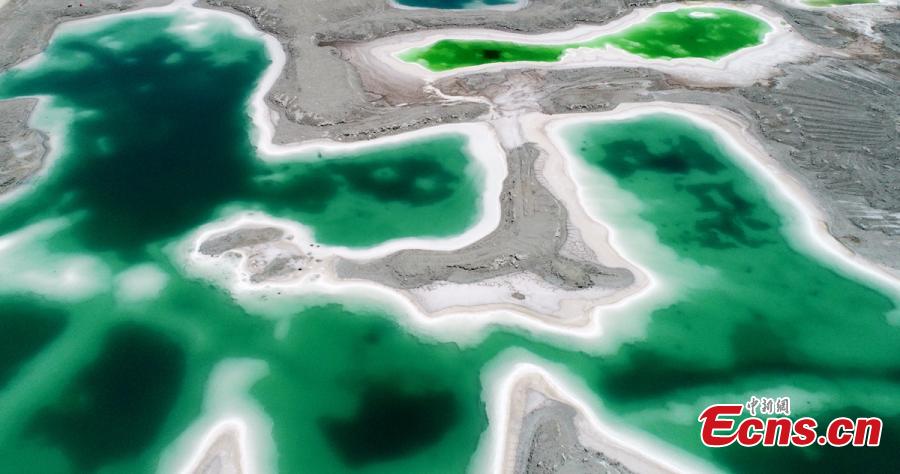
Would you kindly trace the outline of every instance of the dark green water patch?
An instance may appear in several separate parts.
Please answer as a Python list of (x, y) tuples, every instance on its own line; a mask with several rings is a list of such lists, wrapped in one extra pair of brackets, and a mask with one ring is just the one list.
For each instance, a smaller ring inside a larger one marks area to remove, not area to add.
[(155, 438), (181, 390), (185, 368), (184, 354), (181, 348), (167, 337), (154, 330), (135, 326), (115, 328), (107, 339), (99, 358), (81, 374), (53, 405), (38, 413), (33, 423), (32, 432), (48, 439), (63, 450), (78, 468), (91, 471), (115, 459), (139, 454), (145, 446)]
[(440, 391), (431, 390), (421, 393), (413, 393), (389, 387), (396, 381), (384, 382), (365, 389), (360, 406), (351, 419), (322, 419), (321, 424), (326, 435), (349, 466), (358, 466), (373, 462), (397, 458), (422, 449), (434, 443), (452, 427), (457, 416), (455, 395), (449, 390)]
[[(662, 114), (606, 123), (571, 126), (566, 135), (578, 155), (586, 162), (616, 179), (617, 186), (640, 199), (639, 219), (652, 225), (661, 244), (675, 251), (679, 257), (716, 271), (712, 280), (697, 287), (684, 289), (676, 303), (655, 311), (642, 341), (627, 344), (599, 370), (593, 383), (613, 411), (633, 414), (632, 422), (687, 449), (710, 458), (736, 472), (751, 472), (763, 466), (781, 465), (774, 455), (766, 465), (749, 456), (726, 456), (699, 446), (696, 418), (680, 428), (641, 413), (668, 404), (692, 404), (720, 393), (718, 402), (744, 402), (732, 395), (768, 387), (795, 387), (833, 398), (833, 405), (853, 409), (854, 400), (866, 399), (874, 386), (885, 393), (900, 391), (900, 331), (886, 322), (887, 313), (896, 308), (889, 299), (807, 256), (784, 236), (785, 220), (770, 203), (763, 187), (749, 178), (713, 135), (676, 116)], [(784, 458), (791, 472), (821, 472), (818, 458)], [(696, 282), (690, 274), (659, 267), (668, 279)], [(827, 416), (827, 409), (800, 406), (800, 416)], [(875, 460), (896, 447), (883, 446), (866, 451)]]
[[(897, 464), (897, 452), (890, 449), (852, 446), (840, 447), (820, 446), (814, 445), (807, 447), (787, 447), (771, 448), (759, 447), (749, 448), (732, 446), (717, 450), (716, 455), (727, 465), (737, 465), (746, 466), (740, 471), (750, 474), (763, 474), (772, 473), (770, 466), (778, 466), (779, 472), (828, 472), (841, 473), (858, 472), (862, 473), (893, 472)], [(882, 443), (888, 446), (900, 446), (900, 416), (883, 417)], [(820, 415), (820, 423), (826, 423), (838, 417), (858, 418), (878, 416), (878, 413), (853, 407), (844, 410), (825, 412)]]
[(0, 391), (4, 388), (11, 378), (17, 374), (21, 367), (62, 332), (67, 323), (66, 316), (64, 311), (33, 299), (19, 298), (0, 298), (0, 346)]
[(257, 196), (262, 208), (274, 214), (313, 224), (319, 242), (360, 246), (401, 236), (424, 235), (450, 235), (474, 223), (479, 184), (467, 172), (470, 161), (466, 154), (467, 139), (459, 136), (445, 136), (436, 138), (412, 140), (398, 147), (374, 150), (361, 157), (349, 159), (336, 155), (319, 154), (314, 162), (276, 164), (259, 171), (254, 182), (253, 194)]
[[(117, 21), (91, 34), (56, 36), (42, 61), (30, 69), (9, 71), (0, 77), (0, 97), (51, 95), (55, 106), (77, 110), (56, 168), (38, 190), (10, 211), (0, 215), (0, 233), (42, 216), (79, 213), (73, 233), (90, 249), (135, 254), (151, 242), (175, 236), (211, 219), (222, 206), (234, 202), (299, 220), (311, 226), (323, 243), (359, 246), (373, 245), (393, 238), (413, 236), (445, 236), (462, 232), (478, 218), (481, 179), (471, 173), (466, 139), (452, 135), (375, 148), (356, 153), (308, 153), (270, 166), (258, 160), (250, 143), (246, 108), (250, 93), (269, 61), (260, 43), (216, 31), (208, 34), (216, 45), (214, 49), (194, 48), (180, 36), (164, 33), (175, 25), (169, 16)], [(71, 67), (75, 57), (84, 67)], [(109, 38), (121, 44), (111, 49)]]
[[(290, 161), (261, 162), (249, 143), (244, 105), (267, 60), (258, 41), (234, 35), (225, 22), (198, 43), (164, 31), (189, 12), (171, 16), (121, 19), (93, 32), (60, 34), (34, 69), (5, 72), (0, 81), (3, 96), (44, 93), (74, 110), (70, 133), (56, 166), (31, 193), (0, 210), (0, 236), (55, 216), (75, 222), (52, 237), (48, 252), (72, 252), (97, 258), (115, 276), (137, 263), (153, 265), (169, 277), (156, 299), (138, 304), (119, 300), (114, 284), (88, 298), (45, 304), (26, 291), (1, 299), (0, 313), (25, 321), (18, 334), (66, 354), (54, 366), (10, 364), (14, 372), (0, 396), (0, 464), (14, 472), (156, 472), (175, 440), (201, 415), (208, 382), (222, 360), (251, 359), (264, 362), (267, 369), (245, 395), (270, 421), (275, 467), (279, 472), (454, 473), (478, 468), (473, 457), (488, 426), (481, 369), (507, 350), (520, 349), (561, 366), (596, 393), (612, 416), (732, 472), (779, 470), (798, 472), (846, 472), (855, 464), (878, 473), (897, 459), (896, 400), (900, 399), (900, 330), (886, 321), (892, 299), (814, 258), (785, 234), (782, 209), (709, 132), (670, 115), (574, 126), (565, 133), (573, 151), (595, 172), (612, 179), (602, 191), (614, 197), (625, 191), (642, 204), (617, 229), (626, 240), (642, 238), (635, 230), (651, 227), (663, 250), (678, 256), (677, 263), (654, 261), (655, 251), (638, 254), (647, 266), (683, 289), (649, 316), (634, 310), (618, 317), (648, 319), (645, 331), (607, 356), (597, 356), (520, 331), (494, 329), (480, 342), (464, 346), (409, 332), (392, 314), (338, 304), (311, 307), (273, 291), (266, 302), (295, 310), (291, 317), (275, 321), (249, 313), (219, 287), (186, 277), (165, 250), (172, 239), (216, 216), (222, 206), (261, 210), (310, 223), (320, 238), (356, 245), (407, 235), (454, 233), (466, 226), (478, 201), (462, 138), (450, 135), (347, 154), (311, 153)], [(790, 390), (796, 415), (821, 418), (860, 413), (884, 416), (887, 428), (881, 447), (862, 450), (713, 451), (700, 445), (696, 417), (708, 402), (741, 403), (746, 394)], [(20, 258), (22, 281), (10, 288), (28, 288), (28, 274), (53, 258)], [(43, 316), (69, 321), (63, 330), (30, 324)], [(601, 203), (607, 211), (626, 201), (613, 197)], [(17, 360), (35, 359), (31, 351)]]

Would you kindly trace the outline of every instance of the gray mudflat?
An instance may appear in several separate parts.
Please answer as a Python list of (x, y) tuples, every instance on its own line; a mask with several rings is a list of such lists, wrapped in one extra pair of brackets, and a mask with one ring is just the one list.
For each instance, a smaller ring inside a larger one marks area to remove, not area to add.
[(570, 237), (566, 210), (554, 196), (535, 177), (534, 164), (540, 150), (530, 144), (509, 151), (507, 156), (509, 171), (501, 196), (501, 222), (497, 229), (483, 239), (461, 250), (443, 252), (418, 250), (403, 250), (382, 259), (368, 262), (340, 261), (336, 268), (338, 275), (344, 278), (365, 278), (398, 288), (415, 288), (437, 281), (448, 281), (456, 283), (469, 283), (504, 275), (526, 271), (536, 274), (552, 285), (567, 290), (595, 287), (622, 288), (632, 284), (634, 277), (627, 269), (606, 267), (590, 259), (576, 260), (559, 254), (568, 238), (578, 238), (577, 234)]
[[(530, 71), (493, 73), (481, 81), (502, 83), (515, 75), (528, 75), (528, 80), (536, 80), (534, 101), (544, 113), (610, 109), (622, 101), (666, 100), (717, 105), (744, 116), (768, 151), (814, 192), (828, 216), (832, 232), (850, 248), (875, 261), (900, 270), (900, 193), (895, 192), (900, 178), (900, 145), (896, 117), (900, 115), (898, 100), (900, 17), (897, 7), (884, 8), (873, 29), (882, 39), (873, 41), (827, 10), (803, 10), (790, 8), (777, 1), (759, 0), (760, 4), (777, 11), (811, 42), (845, 50), (847, 59), (823, 58), (810, 64), (785, 66), (784, 75), (764, 84), (747, 88), (697, 89), (685, 87), (660, 74), (638, 68), (567, 71)], [(665, 2), (639, 1), (553, 0), (535, 2), (515, 13), (483, 11), (453, 12), (391, 9), (386, 2), (363, 0), (306, 1), (301, 9), (291, 0), (210, 0), (209, 6), (237, 11), (253, 19), (259, 28), (278, 37), (288, 53), (288, 65), (268, 96), (269, 105), (282, 117), (276, 128), (276, 142), (289, 142), (316, 137), (355, 140), (402, 132), (442, 123), (474, 120), (486, 112), (486, 105), (469, 102), (442, 103), (419, 89), (361, 77), (345, 59), (342, 45), (425, 28), (473, 26), (523, 32), (539, 32), (570, 27), (579, 22), (601, 23), (625, 14), (633, 8)], [(41, 51), (56, 24), (66, 19), (134, 8), (139, 2), (105, 0), (67, 9), (66, 4), (47, 0), (8, 2), (0, 16), (0, 70)], [(146, 7), (165, 2), (155, 0), (139, 4)], [(469, 91), (478, 96), (478, 86)]]
[(271, 242), (281, 239), (285, 233), (280, 229), (271, 227), (255, 228), (248, 227), (213, 236), (202, 242), (198, 249), (202, 254), (212, 256), (218, 256), (230, 250), (253, 246)]
[[(448, 94), (482, 96), (486, 89), (504, 90), (511, 83), (531, 88), (533, 108), (548, 114), (612, 109), (617, 103), (658, 100), (704, 104), (728, 110), (746, 119), (751, 131), (770, 153), (813, 193), (827, 216), (831, 232), (851, 249), (876, 262), (900, 270), (900, 73), (900, 9), (886, 7), (872, 28), (880, 38), (869, 38), (828, 10), (795, 10), (775, 1), (756, 1), (778, 12), (811, 42), (841, 50), (843, 57), (819, 58), (807, 64), (786, 65), (781, 76), (751, 87), (695, 89), (643, 68), (604, 68), (563, 71), (523, 71), (473, 75), (436, 84)], [(467, 102), (445, 103), (422, 91), (380, 79), (361, 77), (348, 62), (346, 45), (395, 33), (443, 26), (496, 28), (522, 32), (539, 32), (570, 27), (579, 22), (601, 23), (624, 14), (635, 7), (658, 3), (645, 1), (540, 0), (517, 12), (448, 12), (393, 10), (383, 1), (362, 0), (209, 0), (209, 6), (243, 13), (281, 41), (288, 54), (288, 64), (266, 100), (280, 117), (275, 140), (280, 143), (323, 137), (339, 140), (357, 140), (412, 130), (446, 122), (473, 121), (488, 111), (486, 105)], [(453, 253), (407, 251), (367, 264), (340, 263), (342, 274), (376, 279), (406, 289), (439, 279), (462, 282), (482, 279), (526, 268), (563, 287), (627, 284), (627, 274), (591, 262), (557, 255), (567, 236), (566, 212), (533, 177), (533, 162), (538, 151), (528, 146), (509, 152), (509, 176), (503, 191), (503, 223), (494, 233), (470, 247)], [(534, 412), (527, 417), (517, 464), (517, 473), (626, 472), (602, 454), (583, 449), (572, 432), (571, 409), (563, 406)], [(66, 8), (65, 3), (46, 0), (12, 1), (0, 10), (0, 71), (42, 50), (55, 25), (66, 19), (165, 2), (99, 0), (82, 9)], [(0, 101), (0, 184), (0, 193), (26, 181), (40, 165), (43, 150), (23, 122), (31, 106)], [(36, 144), (31, 154), (15, 155), (10, 144), (23, 135)]]
[(0, 101), (0, 195), (25, 183), (40, 170), (46, 152), (45, 137), (37, 131), (29, 128), (27, 123), (36, 102), (35, 100), (24, 100)]
[(576, 412), (571, 406), (555, 401), (547, 400), (542, 402), (542, 406), (526, 414), (520, 431), (515, 470), (516, 474), (629, 474), (633, 472), (609, 455), (585, 447), (578, 441), (578, 433), (573, 421)]

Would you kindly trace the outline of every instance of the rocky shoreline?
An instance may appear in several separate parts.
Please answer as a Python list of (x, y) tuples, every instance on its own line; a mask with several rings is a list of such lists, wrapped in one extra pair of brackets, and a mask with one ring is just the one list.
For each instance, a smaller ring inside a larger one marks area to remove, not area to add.
[[(275, 143), (291, 143), (318, 137), (353, 142), (441, 124), (472, 121), (502, 113), (504, 96), (512, 86), (533, 110), (549, 114), (608, 110), (623, 102), (664, 101), (707, 105), (728, 111), (744, 120), (752, 134), (780, 164), (811, 192), (828, 218), (829, 231), (849, 249), (900, 275), (900, 121), (900, 9), (895, 6), (868, 6), (841, 10), (793, 8), (777, 1), (756, 1), (776, 12), (808, 40), (834, 52), (804, 63), (783, 65), (781, 75), (747, 87), (697, 87), (645, 68), (594, 68), (563, 70), (506, 70), (444, 79), (432, 85), (441, 95), (417, 85), (363, 76), (353, 66), (351, 45), (397, 33), (440, 27), (494, 28), (517, 32), (543, 32), (583, 23), (602, 23), (621, 16), (635, 8), (665, 2), (566, 0), (532, 2), (516, 13), (489, 11), (444, 12), (392, 9), (387, 3), (358, 0), (309, 1), (301, 9), (287, 0), (210, 0), (200, 5), (240, 13), (280, 40), (289, 58), (284, 71), (266, 98), (268, 105), (277, 113)], [(528, 144), (507, 150), (509, 174), (503, 190), (501, 224), (492, 234), (468, 247), (452, 252), (408, 250), (366, 263), (343, 261), (336, 266), (340, 277), (370, 279), (399, 289), (412, 289), (437, 281), (467, 283), (527, 271), (564, 290), (594, 286), (621, 288), (634, 280), (628, 269), (606, 267), (590, 255), (568, 255), (562, 250), (579, 239), (570, 227), (565, 209), (536, 177), (534, 165), (542, 150)], [(168, 3), (164, 1), (102, 0), (77, 9), (46, 0), (7, 3), (0, 11), (1, 71), (41, 51), (58, 23), (70, 19)], [(34, 101), (0, 101), (0, 195), (17, 187), (37, 174), (46, 149), (46, 137), (25, 125)], [(568, 432), (572, 417), (564, 405), (531, 412), (523, 423), (516, 472), (556, 472), (546, 463), (585, 448), (546, 434)], [(600, 472), (626, 472), (615, 461), (585, 450), (586, 463), (567, 472)]]
[[(824, 47), (835, 48), (835, 57), (824, 57), (808, 63), (782, 66), (783, 74), (759, 85), (730, 88), (700, 88), (682, 85), (668, 76), (643, 68), (605, 68), (558, 71), (518, 70), (469, 75), (440, 81), (433, 86), (449, 95), (484, 96), (494, 86), (512, 81), (531, 83), (532, 100), (543, 113), (608, 110), (618, 103), (658, 100), (703, 104), (724, 108), (744, 118), (770, 153), (813, 192), (828, 215), (831, 232), (850, 249), (899, 273), (900, 263), (900, 198), (895, 191), (900, 174), (896, 161), (900, 150), (900, 133), (895, 119), (900, 113), (900, 100), (895, 92), (900, 86), (900, 8), (893, 6), (867, 6), (835, 13), (827, 9), (796, 9), (776, 1), (757, 1), (782, 16), (805, 38)], [(628, 13), (632, 8), (665, 2), (624, 1), (602, 2), (567, 0), (530, 4), (519, 12), (471, 11), (448, 13), (425, 10), (402, 10), (363, 0), (313, 2), (301, 12), (292, 11), (294, 5), (282, 0), (214, 0), (206, 5), (248, 15), (260, 29), (278, 37), (288, 53), (288, 64), (266, 99), (277, 115), (275, 143), (290, 143), (317, 137), (350, 142), (447, 123), (474, 121), (491, 111), (486, 103), (475, 101), (448, 101), (426, 90), (364, 78), (349, 63), (342, 45), (425, 28), (476, 26), (518, 32), (540, 32), (569, 27), (580, 22), (601, 23)], [(59, 21), (161, 4), (166, 2), (102, 1), (77, 9), (42, 0), (4, 5), (7, 14), (0, 21), (0, 37), (7, 47), (0, 51), (0, 69), (7, 68), (41, 51)], [(0, 151), (0, 163), (7, 164), (11, 153)], [(0, 133), (10, 135), (8, 122), (2, 123)]]

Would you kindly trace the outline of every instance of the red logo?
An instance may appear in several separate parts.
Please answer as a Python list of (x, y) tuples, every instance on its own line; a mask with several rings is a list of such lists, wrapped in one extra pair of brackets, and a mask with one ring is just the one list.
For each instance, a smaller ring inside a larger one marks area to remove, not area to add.
[[(709, 406), (698, 417), (701, 427), (700, 437), (705, 446), (718, 448), (732, 445), (735, 442), (742, 446), (749, 447), (761, 445), (766, 447), (807, 446), (814, 444), (836, 446), (879, 446), (882, 429), (882, 419), (873, 417), (852, 419), (840, 417), (830, 421), (820, 435), (817, 431), (819, 423), (809, 416), (795, 419), (779, 415), (790, 415), (789, 400), (786, 396), (777, 400), (787, 400), (786, 404), (782, 403), (779, 409), (768, 409), (768, 399), (757, 399), (753, 397), (746, 405), (736, 404), (717, 404)], [(764, 418), (756, 416), (756, 406), (760, 406), (760, 415), (777, 415)], [(746, 406), (750, 416), (741, 418)]]

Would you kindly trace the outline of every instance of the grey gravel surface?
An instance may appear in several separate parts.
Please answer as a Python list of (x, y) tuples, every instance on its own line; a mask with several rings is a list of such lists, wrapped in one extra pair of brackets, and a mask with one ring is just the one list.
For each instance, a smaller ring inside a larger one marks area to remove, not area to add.
[[(857, 22), (849, 22), (828, 10), (799, 10), (775, 1), (757, 1), (782, 14), (804, 37), (817, 44), (836, 49), (844, 56), (824, 57), (805, 64), (784, 65), (782, 75), (751, 87), (698, 89), (644, 68), (606, 68), (560, 71), (506, 71), (446, 80), (436, 85), (448, 94), (481, 96), (492, 84), (497, 88), (512, 81), (533, 88), (535, 109), (549, 114), (612, 109), (617, 103), (659, 100), (703, 104), (727, 110), (743, 118), (766, 150), (810, 190), (827, 216), (831, 232), (849, 248), (877, 263), (900, 270), (900, 18), (897, 7), (880, 8), (879, 18), (873, 18), (875, 38), (861, 34)], [(539, 32), (570, 27), (578, 22), (600, 23), (625, 14), (636, 6), (658, 3), (641, 1), (537, 0), (519, 12), (447, 12), (396, 10), (377, 0), (208, 0), (207, 6), (240, 12), (280, 40), (288, 54), (288, 65), (266, 99), (279, 116), (275, 140), (282, 143), (324, 137), (339, 140), (357, 140), (412, 130), (441, 123), (471, 121), (488, 112), (486, 105), (469, 102), (439, 103), (434, 96), (401, 83), (362, 77), (350, 64), (347, 45), (392, 34), (428, 28), (477, 26), (523, 32)], [(630, 282), (628, 272), (558, 255), (567, 235), (566, 211), (534, 177), (533, 163), (540, 150), (527, 146), (509, 150), (509, 176), (504, 187), (502, 225), (489, 236), (468, 248), (453, 253), (405, 251), (382, 260), (360, 264), (344, 261), (337, 266), (342, 275), (375, 278), (400, 288), (411, 288), (434, 280), (475, 281), (524, 267), (566, 289), (590, 284), (616, 286)], [(560, 405), (530, 413), (525, 419), (516, 471), (520, 473), (627, 472), (615, 460), (581, 447), (573, 433), (571, 408)], [(12, 0), (0, 10), (0, 71), (40, 51), (59, 21), (166, 2), (95, 0), (87, 8), (66, 8), (65, 3), (46, 0)], [(0, 101), (0, 193), (27, 182), (39, 168), (45, 151), (45, 137), (25, 125), (33, 104), (28, 101)], [(228, 241), (218, 241), (209, 252), (227, 251)]]
[(527, 414), (521, 428), (517, 448), (515, 473), (538, 474), (632, 474), (633, 472), (616, 459), (608, 455), (583, 446), (578, 439), (578, 432), (573, 420), (577, 413), (571, 406), (552, 400), (545, 400), (540, 406)]

